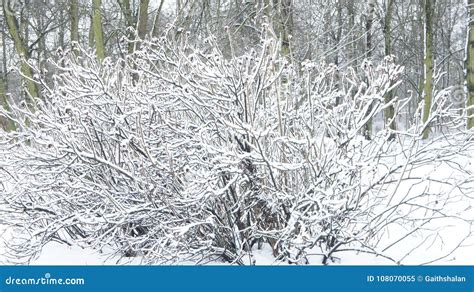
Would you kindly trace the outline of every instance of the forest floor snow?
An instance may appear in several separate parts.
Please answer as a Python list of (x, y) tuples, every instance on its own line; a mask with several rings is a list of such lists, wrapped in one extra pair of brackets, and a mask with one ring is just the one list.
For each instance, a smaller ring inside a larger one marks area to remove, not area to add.
[[(449, 265), (474, 265), (474, 239), (472, 227), (466, 220), (474, 220), (474, 194), (462, 194), (454, 187), (443, 183), (457, 174), (454, 169), (446, 165), (437, 164), (423, 166), (415, 170), (422, 177), (428, 177), (432, 179), (429, 185), (419, 181), (404, 181), (396, 191), (402, 196), (411, 192), (418, 193), (431, 189), (433, 193), (444, 191), (450, 187), (450, 203), (443, 206), (459, 216), (454, 217), (435, 219), (422, 229), (405, 237), (408, 230), (399, 225), (393, 225), (380, 237), (379, 246), (390, 258), (398, 260), (403, 259), (400, 263), (413, 265), (426, 264)], [(141, 264), (141, 258), (125, 258), (112, 257), (107, 251), (101, 252), (77, 246), (69, 246), (55, 242), (51, 242), (44, 246), (41, 254), (29, 263), (35, 265), (92, 265)], [(347, 251), (335, 252), (333, 260), (328, 264), (355, 265), (391, 265), (395, 263), (381, 256), (349, 250)], [(254, 260), (256, 265), (269, 265), (282, 264), (274, 260), (270, 247), (265, 246), (260, 250), (254, 250)], [(4, 238), (0, 243), (0, 264), (7, 264), (7, 250), (5, 246), (12, 234), (6, 226), (0, 221), (0, 238)], [(474, 160), (469, 161), (461, 157), (457, 162), (463, 169), (470, 168), (474, 174)], [(309, 264), (318, 265), (322, 263), (322, 256), (308, 255)], [(398, 242), (392, 249), (390, 245), (394, 242)], [(211, 262), (211, 264), (223, 264), (218, 262)]]

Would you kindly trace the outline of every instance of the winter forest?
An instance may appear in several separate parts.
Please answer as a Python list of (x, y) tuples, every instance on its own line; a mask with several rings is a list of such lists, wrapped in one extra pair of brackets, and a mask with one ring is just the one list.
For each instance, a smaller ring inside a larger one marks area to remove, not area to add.
[(0, 264), (33, 264), (223, 264), (243, 265), (428, 264), (474, 264), (474, 0), (28, 0), (1, 0), (0, 125)]

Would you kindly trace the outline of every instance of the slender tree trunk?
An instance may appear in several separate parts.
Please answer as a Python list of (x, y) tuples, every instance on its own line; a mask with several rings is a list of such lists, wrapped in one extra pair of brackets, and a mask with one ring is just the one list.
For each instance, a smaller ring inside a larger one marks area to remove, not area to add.
[[(47, 54), (47, 52), (46, 37), (41, 37), (41, 38), (38, 43), (38, 59), (39, 67), (41, 72), (45, 72), (44, 70), (46, 66)], [(39, 14), (38, 17), (38, 22), (40, 30), (40, 31), (45, 29), (45, 24), (44, 26), (45, 21), (44, 16), (43, 14)]]
[(133, 14), (131, 9), (130, 0), (118, 0), (118, 3), (125, 18), (127, 26), (129, 27), (133, 27), (135, 26), (134, 23)]
[[(391, 39), (391, 29), (392, 29), (391, 25), (393, 5), (393, 0), (387, 0), (387, 5), (386, 9), (385, 20), (383, 29), (385, 45), (385, 55), (388, 56), (392, 54)], [(387, 127), (394, 131), (396, 130), (396, 122), (394, 118), (395, 112), (394, 107), (395, 106), (391, 105), (386, 108), (384, 114), (386, 127)], [(384, 95), (384, 100), (386, 104), (390, 103), (393, 98), (393, 92), (391, 91)], [(389, 137), (389, 140), (393, 140), (395, 138), (395, 134), (392, 132)]]
[(70, 0), (70, 9), (71, 29), (71, 42), (79, 42), (79, 17), (78, 4), (78, 0)]
[[(125, 18), (127, 28), (134, 28), (135, 30), (135, 23), (133, 15), (130, 4), (130, 0), (118, 0), (118, 3)], [(133, 53), (134, 49), (134, 44), (135, 43), (131, 42), (135, 38), (133, 30), (128, 33), (128, 38), (130, 41), (127, 46), (127, 49), (129, 54)]]
[(139, 11), (138, 16), (137, 27), (137, 31), (139, 40), (135, 43), (135, 49), (139, 49), (139, 42), (143, 40), (145, 37), (147, 33), (148, 15), (149, 0), (140, 0)]
[[(20, 20), (19, 28), (20, 36), (23, 32), (23, 43), (25, 44), (25, 48), (28, 48), (29, 40), (29, 24), (27, 20), (28, 15), (25, 16), (24, 13), (25, 12), (22, 8), (20, 15), (20, 17), (19, 22)], [(25, 1), (26, 4), (28, 4), (28, 1)]]
[[(374, 16), (375, 6), (375, 0), (370, 0), (367, 4), (367, 11), (366, 34), (366, 54), (369, 60), (372, 56), (373, 45), (372, 42), (372, 29)], [(366, 124), (364, 128), (364, 135), (366, 139), (370, 140), (371, 138), (372, 133), (373, 129), (373, 123), (372, 119), (369, 119)], [(368, 109), (370, 113), (371, 110), (372, 112), (372, 106), (371, 104)]]
[(163, 5), (165, 1), (166, 0), (161, 0), (158, 8), (156, 12), (155, 17), (153, 23), (152, 35), (153, 37), (157, 37), (159, 34), (159, 21)]
[(105, 57), (105, 49), (103, 37), (102, 21), (101, 10), (101, 0), (92, 0), (93, 15), (92, 18), (93, 30), (96, 50), (97, 58), (101, 61), (103, 61)]
[(182, 15), (183, 9), (182, 4), (182, 0), (176, 0), (176, 23), (179, 25), (177, 26), (181, 25), (182, 19)]
[[(7, 62), (6, 57), (7, 59), (6, 42), (6, 33), (4, 28), (2, 26), (2, 54), (3, 58), (2, 67), (0, 71), (0, 107), (3, 107), (5, 111), (10, 112), (10, 107), (9, 102), (7, 96), (8, 86), (7, 73), (6, 75), (7, 69)], [(2, 117), (0, 114), (0, 127), (7, 131), (14, 130), (15, 126), (14, 122), (6, 117)]]
[(468, 38), (466, 52), (467, 56), (466, 60), (467, 70), (466, 80), (468, 92), (467, 109), (468, 118), (467, 123), (467, 128), (470, 129), (474, 127), (474, 0), (468, 0), (469, 21), (468, 30)]
[[(2, 36), (2, 52), (3, 56), (2, 63), (2, 71), (5, 75), (6, 74), (8, 69), (7, 66), (7, 49), (6, 42), (7, 34), (5, 28), (6, 27), (2, 27), (2, 32), (1, 30)], [(7, 86), (8, 88), (8, 84), (7, 82)]]
[(367, 58), (371, 58), (372, 56), (373, 45), (372, 40), (372, 30), (374, 18), (375, 6), (375, 0), (369, 0), (367, 4), (367, 12), (366, 33), (366, 52)]
[[(425, 123), (428, 121), (430, 114), (432, 100), (433, 84), (433, 66), (434, 62), (433, 57), (433, 24), (434, 12), (435, 0), (424, 0), (424, 27), (425, 31), (424, 54), (424, 74), (425, 78), (424, 87), (424, 98), (423, 123)], [(426, 127), (423, 132), (423, 139), (428, 139), (430, 130), (429, 127)]]
[(13, 40), (16, 53), (18, 54), (21, 60), (21, 72), (24, 76), (24, 80), (26, 84), (27, 90), (26, 102), (28, 107), (33, 110), (35, 106), (35, 98), (39, 97), (39, 93), (37, 85), (33, 80), (33, 72), (27, 61), (29, 57), (27, 46), (24, 40), (20, 34), (20, 30), (18, 22), (14, 14), (12, 14), (6, 6), (8, 1), (3, 1), (3, 11), (9, 33)]
[(216, 7), (216, 14), (217, 24), (217, 28), (220, 29), (222, 28), (221, 9), (221, 0), (217, 0)]
[(348, 11), (349, 23), (349, 30), (351, 31), (350, 38), (350, 42), (348, 46), (347, 47), (347, 58), (349, 62), (354, 62), (353, 66), (356, 70), (357, 68), (357, 59), (355, 55), (356, 45), (354, 37), (355, 21), (355, 14), (354, 3), (352, 0), (348, 0), (347, 7)]
[(92, 48), (94, 47), (94, 41), (95, 43), (94, 37), (93, 20), (92, 14), (90, 17), (90, 27), (89, 31), (88, 38), (89, 47)]
[[(64, 39), (65, 33), (65, 27), (64, 22), (61, 22), (60, 26), (59, 27), (59, 46), (60, 48), (64, 48), (65, 46), (65, 37)], [(63, 9), (60, 9), (59, 14), (59, 16), (61, 20), (64, 19), (64, 13)]]
[[(337, 28), (335, 37), (335, 41), (336, 45), (339, 45), (341, 41), (342, 37), (343, 25), (343, 6), (341, 1), (338, 1), (337, 4), (338, 5), (337, 10)], [(341, 77), (339, 73), (339, 71), (337, 71), (335, 75), (336, 81), (337, 79), (336, 85), (336, 89), (340, 89), (342, 85), (341, 81)], [(338, 50), (335, 54), (335, 60), (334, 62), (336, 66), (339, 66), (341, 61), (340, 60), (340, 53)], [(336, 98), (336, 106), (340, 105), (343, 101), (342, 97), (338, 95)]]
[(291, 53), (290, 40), (293, 28), (293, 23), (292, 0), (277, 0), (279, 5), (277, 6), (279, 11), (277, 12), (278, 17), (277, 22), (278, 20), (278, 28), (277, 32), (281, 40), (281, 47), (282, 55), (286, 57), (290, 57)]
[[(425, 78), (424, 65), (424, 47), (418, 45), (416, 49), (416, 64), (419, 68), (418, 73), (419, 73), (419, 77), (417, 81), (417, 92), (416, 98), (412, 98), (412, 99), (409, 103), (409, 109), (407, 117), (407, 125), (413, 123), (414, 112), (418, 107), (418, 106), (423, 99), (423, 94)], [(423, 0), (418, 0), (416, 7), (417, 8), (416, 12), (417, 20), (412, 22), (411, 31), (415, 32), (415, 34), (420, 36), (414, 39), (418, 43), (423, 44), (425, 43), (424, 30), (424, 13), (424, 9)]]
[[(337, 28), (335, 36), (335, 42), (337, 46), (341, 41), (342, 36), (343, 20), (343, 7), (341, 3), (339, 1), (336, 9), (337, 15)], [(335, 65), (339, 66), (340, 64), (339, 54), (340, 54), (338, 50), (335, 54)]]
[[(6, 112), (10, 112), (10, 107), (9, 102), (7, 96), (7, 81), (6, 74), (2, 72), (0, 72), (0, 105)], [(0, 127), (6, 131), (9, 131), (14, 130), (15, 126), (14, 127), (14, 122), (10, 119), (1, 115), (0, 116)]]

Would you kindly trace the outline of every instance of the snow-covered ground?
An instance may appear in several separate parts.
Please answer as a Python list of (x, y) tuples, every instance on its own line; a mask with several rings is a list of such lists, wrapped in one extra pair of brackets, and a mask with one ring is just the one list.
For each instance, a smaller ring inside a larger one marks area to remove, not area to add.
[[(76, 246), (69, 246), (53, 242), (45, 246), (40, 256), (29, 263), (35, 265), (96, 265), (141, 264), (140, 258), (132, 259), (122, 259), (115, 257), (110, 257), (105, 253), (101, 253), (90, 249), (86, 249)], [(453, 226), (442, 235), (444, 236), (442, 244), (440, 239), (438, 244), (434, 244), (427, 249), (419, 250), (403, 264), (418, 264), (426, 262), (428, 258), (439, 257), (449, 253), (465, 231), (463, 226)], [(335, 254), (336, 260), (331, 264), (350, 265), (392, 265), (393, 262), (378, 256), (350, 251), (340, 252)], [(474, 239), (472, 238), (449, 256), (441, 260), (433, 263), (439, 265), (474, 265)], [(258, 265), (268, 265), (283, 264), (275, 261), (270, 248), (268, 246), (254, 252), (255, 262)], [(309, 256), (310, 264), (315, 265), (321, 264), (321, 256)], [(417, 237), (404, 245), (407, 249), (412, 248), (418, 243), (421, 238)], [(8, 264), (7, 260), (3, 257), (0, 261), (0, 264)], [(4, 255), (4, 247), (2, 247), (1, 254)], [(218, 262), (213, 262), (210, 264), (223, 264)]]
[[(383, 249), (404, 236), (410, 228), (402, 226), (394, 225), (380, 239), (380, 251), (391, 258), (399, 260), (403, 258), (401, 264), (423, 264), (427, 263), (445, 265), (474, 265), (474, 239), (470, 225), (463, 220), (468, 219), (474, 220), (474, 214), (473, 210), (474, 200), (460, 194), (459, 190), (451, 190), (452, 202), (445, 206), (451, 213), (459, 215), (462, 220), (455, 218), (443, 218), (435, 220), (425, 227), (424, 231), (417, 231), (403, 239), (391, 248)], [(69, 246), (54, 242), (46, 244), (41, 254), (29, 263), (35, 265), (91, 265), (140, 264), (140, 259), (111, 257), (107, 251), (101, 252), (77, 246)], [(399, 190), (397, 195), (407, 195), (423, 191), (428, 188), (437, 192), (446, 191), (447, 186), (442, 183), (456, 175), (451, 168), (440, 165), (438, 166), (424, 167), (417, 170), (420, 176), (430, 177), (433, 181), (437, 180), (441, 183), (432, 183), (428, 186), (424, 183), (420, 183), (416, 181), (403, 183)], [(334, 261), (329, 264), (354, 265), (390, 265), (394, 263), (382, 257), (352, 250), (334, 253)], [(260, 250), (254, 250), (254, 260), (257, 265), (268, 265), (283, 264), (275, 261), (269, 246), (265, 246)], [(13, 235), (7, 231), (6, 226), (1, 226), (4, 241), (0, 247), (0, 263), (7, 264), (5, 243)], [(310, 264), (316, 265), (321, 264), (322, 259), (320, 255), (308, 256)], [(463, 161), (461, 166), (465, 169), (474, 167), (472, 161)], [(211, 264), (223, 264), (218, 262), (211, 262)]]
[[(474, 220), (474, 195), (470, 186), (471, 182), (465, 183), (471, 177), (466, 177), (466, 173), (474, 173), (474, 160), (463, 157), (454, 157), (449, 163), (436, 163), (426, 164), (410, 171), (410, 176), (417, 179), (403, 181), (394, 195), (385, 197), (393, 204), (397, 200), (402, 200), (423, 193), (434, 194), (422, 199), (431, 201), (436, 200), (436, 205), (440, 207), (441, 213), (450, 215), (436, 218), (412, 232), (413, 226), (392, 225), (380, 235), (376, 251), (388, 258), (364, 252), (355, 251), (358, 247), (354, 245), (341, 247), (342, 251), (335, 252), (329, 264), (342, 265), (391, 265), (395, 263), (390, 258), (405, 265), (433, 264), (446, 265), (474, 265), (474, 239), (472, 227)], [(92, 265), (141, 264), (141, 258), (120, 258), (116, 256), (111, 256), (112, 251), (97, 251), (90, 248), (84, 248), (77, 246), (69, 246), (55, 242), (49, 242), (43, 249), (40, 254), (29, 262), (33, 265)], [(265, 244), (261, 250), (255, 249), (253, 253), (255, 265), (274, 265), (285, 264), (274, 260), (271, 248)], [(0, 264), (9, 264), (6, 246), (11, 238), (15, 236), (0, 219), (0, 237), (4, 240), (0, 241)], [(321, 251), (314, 249), (314, 253), (310, 250), (308, 258), (309, 264), (316, 265), (322, 264)], [(463, 189), (459, 188), (456, 182), (464, 182), (464, 187), (469, 187)], [(436, 195), (445, 193), (450, 195), (440, 196), (439, 203)], [(379, 208), (382, 213), (385, 207), (383, 202)], [(250, 259), (243, 259), (243, 263), (250, 264)], [(224, 264), (221, 262), (213, 261), (209, 264)], [(423, 219), (423, 214), (418, 214), (413, 214)], [(188, 262), (181, 264), (194, 264)], [(387, 194), (392, 190), (387, 189)], [(457, 166), (453, 167), (456, 162)]]

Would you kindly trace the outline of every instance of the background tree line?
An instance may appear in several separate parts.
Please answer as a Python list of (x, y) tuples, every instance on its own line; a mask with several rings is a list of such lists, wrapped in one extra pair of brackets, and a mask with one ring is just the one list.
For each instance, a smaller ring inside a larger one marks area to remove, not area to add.
[[(139, 48), (139, 41), (148, 37), (159, 37), (166, 27), (172, 25), (177, 39), (185, 37), (196, 46), (202, 46), (202, 41), (209, 35), (214, 35), (226, 56), (239, 55), (258, 44), (262, 38), (262, 27), (268, 25), (272, 28), (269, 32), (280, 41), (280, 53), (286, 55), (290, 63), (298, 67), (305, 60), (323, 60), (339, 67), (352, 66), (355, 71), (361, 70), (363, 60), (376, 61), (382, 60), (384, 56), (393, 55), (396, 63), (405, 66), (404, 82), (397, 90), (384, 97), (387, 103), (396, 95), (402, 99), (411, 98), (409, 112), (398, 121), (392, 120), (394, 108), (389, 106), (384, 113), (386, 124), (395, 130), (398, 125), (407, 126), (420, 101), (424, 99), (424, 114), (426, 119), (434, 91), (452, 86), (453, 100), (462, 109), (467, 99), (469, 105), (473, 104), (472, 49), (472, 32), (466, 46), (466, 35), (471, 13), (465, 0), (436, 1), (432, 0), (379, 0), (363, 1), (341, 0), (203, 0), (199, 1), (181, 0), (57, 0), (53, 1), (3, 0), (1, 20), (2, 65), (0, 72), (0, 93), (2, 105), (7, 108), (11, 102), (22, 100), (30, 107), (34, 107), (34, 100), (41, 97), (41, 86), (34, 81), (35, 75), (50, 76), (54, 73), (49, 70), (47, 59), (54, 55), (58, 48), (67, 48), (75, 45), (95, 49), (98, 59), (123, 57)], [(365, 133), (367, 137), (384, 123), (375, 123), (375, 130), (369, 120)], [(14, 127), (8, 119), (3, 116), (2, 123), (4, 128)], [(11, 67), (19, 67), (23, 80), (13, 71)], [(24, 84), (26, 89), (20, 99), (21, 88), (20, 83)], [(29, 64), (37, 65), (39, 72), (34, 72)], [(465, 80), (469, 94), (468, 99), (464, 88)], [(474, 122), (469, 118), (468, 128), (472, 127)], [(425, 139), (429, 132), (427, 128)]]

